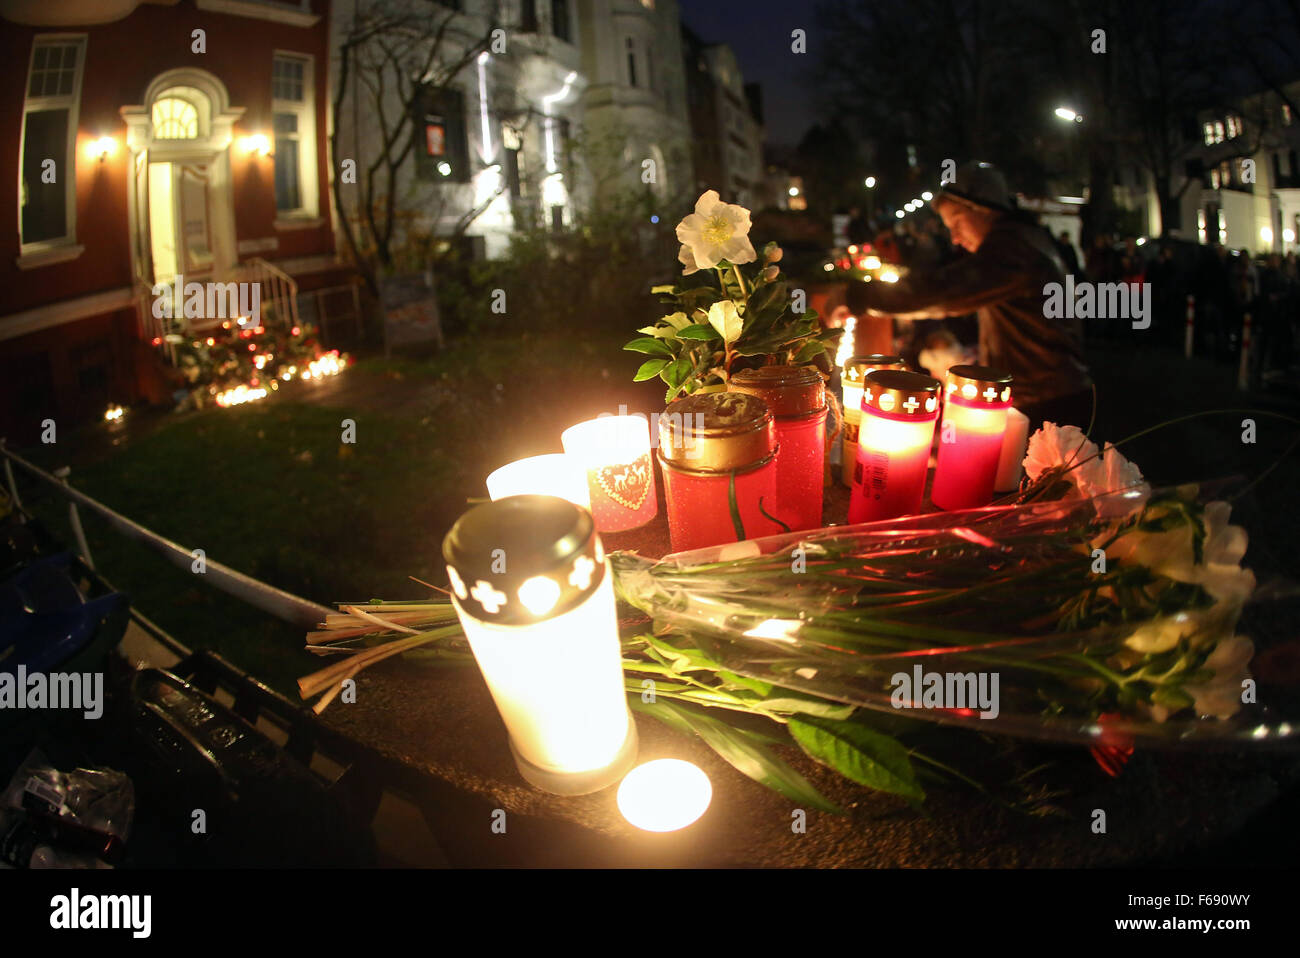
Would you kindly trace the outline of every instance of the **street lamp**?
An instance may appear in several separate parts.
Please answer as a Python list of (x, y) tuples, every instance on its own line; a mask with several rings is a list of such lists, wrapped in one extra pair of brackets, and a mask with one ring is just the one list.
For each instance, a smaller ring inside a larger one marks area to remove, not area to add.
[(896, 210), (895, 215), (898, 219), (902, 219), (905, 215), (904, 210)]
[(870, 176), (865, 179), (865, 186), (869, 189), (874, 189), (876, 183), (876, 179), (874, 176)]
[(1057, 107), (1054, 112), (1057, 117), (1068, 122), (1082, 122), (1083, 117), (1070, 108), (1064, 107)]
[(924, 202), (930, 202), (933, 198), (933, 193), (929, 191), (923, 192), (921, 197)]

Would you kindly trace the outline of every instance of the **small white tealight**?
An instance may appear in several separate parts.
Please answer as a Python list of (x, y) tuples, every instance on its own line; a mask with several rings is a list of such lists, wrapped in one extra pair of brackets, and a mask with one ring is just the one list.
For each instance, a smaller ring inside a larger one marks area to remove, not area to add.
[(712, 789), (708, 776), (694, 764), (679, 759), (659, 759), (638, 766), (625, 777), (617, 792), (617, 803), (620, 811), (631, 824), (646, 831), (667, 832), (678, 830), (691, 824), (703, 815), (711, 803)]

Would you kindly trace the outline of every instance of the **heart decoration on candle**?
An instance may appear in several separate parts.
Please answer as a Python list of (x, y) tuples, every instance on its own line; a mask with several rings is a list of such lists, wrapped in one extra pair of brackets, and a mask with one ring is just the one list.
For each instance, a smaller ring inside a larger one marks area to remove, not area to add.
[(630, 463), (607, 466), (592, 470), (599, 486), (611, 499), (628, 509), (634, 511), (640, 509), (647, 496), (651, 481), (650, 460), (647, 454)]

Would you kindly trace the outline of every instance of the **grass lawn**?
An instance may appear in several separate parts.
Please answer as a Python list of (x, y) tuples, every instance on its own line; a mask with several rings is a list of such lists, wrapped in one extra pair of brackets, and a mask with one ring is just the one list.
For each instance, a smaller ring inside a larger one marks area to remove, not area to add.
[[(620, 350), (626, 321), (579, 341), (557, 336), (517, 335), (457, 342), (447, 352), (425, 359), (364, 360), (329, 383), (297, 385), (257, 404), (167, 417), (153, 428), (136, 429), (117, 447), (105, 443), (103, 426), (60, 437), (58, 444), (26, 451), (45, 469), (72, 462), (74, 485), (159, 534), (268, 583), (326, 605), (346, 600), (426, 594), (408, 575), (439, 583), (446, 577), (439, 557), (442, 538), (471, 498), (486, 496), (483, 478), (495, 467), (522, 456), (559, 451), (562, 428), (623, 403), (646, 412), (662, 408), (662, 385), (630, 383), (640, 356)], [(221, 593), (120, 536), (83, 511), (83, 521), (98, 571), (130, 595), (135, 606), (191, 648), (212, 647), (275, 687), (296, 696), (295, 680), (323, 663), (304, 651), (300, 631)], [(65, 503), (19, 479), (25, 502), (71, 543)], [(356, 443), (341, 443), (343, 419), (356, 422)]]

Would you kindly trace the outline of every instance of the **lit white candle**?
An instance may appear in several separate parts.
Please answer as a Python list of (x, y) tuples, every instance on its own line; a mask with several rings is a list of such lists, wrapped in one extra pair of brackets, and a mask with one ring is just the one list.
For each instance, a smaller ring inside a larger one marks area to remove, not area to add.
[(1017, 489), (1020, 481), (1023, 461), (1027, 451), (1029, 418), (1012, 406), (1007, 411), (1006, 425), (996, 479), (994, 485), (995, 491), (1005, 492)]
[(478, 506), (460, 518), (444, 540), (443, 550), (457, 614), (489, 690), (507, 728), (517, 766), (526, 781), (557, 794), (583, 794), (614, 784), (631, 766), (636, 756), (636, 731), (626, 704), (612, 574), (589, 513), (555, 497), (524, 495)]
[(711, 782), (705, 773), (692, 763), (676, 759), (660, 759), (638, 766), (624, 779), (617, 792), (617, 803), (621, 813), (631, 824), (646, 831), (665, 832), (679, 830), (698, 820), (710, 806), (712, 795)]
[(486, 483), (490, 498), (494, 501), (510, 496), (535, 494), (557, 496), (586, 509), (591, 509), (586, 477), (581, 467), (570, 457), (564, 454), (546, 454), (518, 460), (501, 467), (489, 474)]
[(574, 459), (585, 473), (590, 499), (590, 507), (599, 532), (615, 532), (643, 526), (657, 515), (657, 501), (653, 466), (650, 455), (650, 436), (648, 420), (640, 415), (603, 415), (563, 430), (561, 440), (566, 453)]

